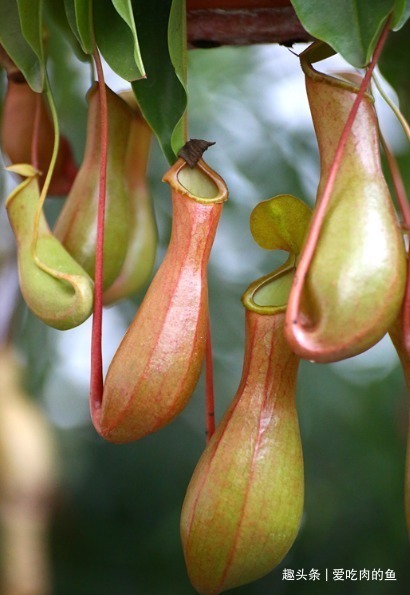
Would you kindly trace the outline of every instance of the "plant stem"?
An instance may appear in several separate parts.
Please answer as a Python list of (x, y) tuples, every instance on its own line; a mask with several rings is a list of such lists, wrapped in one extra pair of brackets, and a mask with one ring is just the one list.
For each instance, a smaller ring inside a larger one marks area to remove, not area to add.
[(36, 102), (34, 118), (33, 129), (32, 141), (31, 146), (31, 161), (34, 168), (38, 170), (39, 168), (38, 150), (39, 144), (40, 125), (41, 107), (41, 102), (42, 98), (41, 94), (36, 94)]
[(377, 43), (372, 60), (361, 83), (355, 99), (339, 140), (322, 195), (318, 203), (317, 209), (313, 217), (309, 235), (295, 274), (293, 286), (288, 305), (287, 318), (292, 324), (300, 326), (300, 322), (299, 311), (304, 282), (318, 242), (321, 229), (330, 200), (335, 182), (341, 165), (344, 150), (355, 119), (362, 100), (369, 86), (373, 71), (377, 63), (389, 31), (390, 17), (387, 21)]
[[(208, 309), (207, 322), (207, 329), (205, 359), (205, 419), (206, 441), (207, 445), (215, 430), (214, 393), (213, 364), (212, 344), (211, 333), (210, 313)], [(183, 116), (183, 132), (185, 144), (177, 155), (183, 157), (191, 168), (195, 166), (205, 150), (215, 143), (193, 139), (188, 142), (188, 111), (186, 106)], [(183, 65), (182, 74), (184, 87), (187, 87), (188, 66), (187, 65), (187, 49), (185, 45), (183, 56)], [(184, 29), (183, 34), (183, 39), (187, 39), (186, 1), (181, 9), (184, 11), (183, 25)], [(180, 155), (185, 149), (189, 155)], [(192, 154), (192, 149), (195, 154), (195, 158), (191, 160)]]
[(102, 65), (97, 48), (94, 53), (94, 59), (96, 67), (100, 94), (101, 138), (99, 182), (99, 196), (97, 222), (97, 231), (95, 265), (94, 307), (93, 312), (91, 350), (91, 375), (90, 390), (91, 408), (101, 406), (103, 387), (102, 337), (102, 304), (103, 282), (103, 264), (104, 230), (106, 191), (107, 167), (108, 135), (108, 118), (106, 90)]

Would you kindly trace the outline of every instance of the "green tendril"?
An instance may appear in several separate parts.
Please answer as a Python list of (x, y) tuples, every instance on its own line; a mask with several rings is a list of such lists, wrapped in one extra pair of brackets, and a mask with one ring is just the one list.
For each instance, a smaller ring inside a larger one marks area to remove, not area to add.
[(378, 78), (373, 73), (373, 82), (378, 91), (383, 99), (391, 109), (395, 115), (401, 125), (406, 136), (410, 143), (410, 126), (400, 109), (388, 96), (385, 91), (384, 91)]
[(37, 209), (34, 221), (34, 231), (31, 250), (33, 257), (39, 266), (43, 268), (42, 264), (39, 260), (36, 254), (36, 249), (37, 245), (40, 219), (46, 197), (47, 196), (51, 181), (54, 171), (59, 149), (59, 144), (60, 134), (58, 118), (54, 100), (48, 78), (47, 73), (46, 72), (45, 81), (45, 86), (46, 94), (50, 109), (54, 130), (54, 141), (52, 155), (43, 186), (41, 191)]

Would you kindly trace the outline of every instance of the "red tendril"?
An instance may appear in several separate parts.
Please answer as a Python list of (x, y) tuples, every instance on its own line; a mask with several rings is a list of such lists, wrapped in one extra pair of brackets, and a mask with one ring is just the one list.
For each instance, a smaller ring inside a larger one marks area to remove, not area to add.
[(383, 47), (388, 35), (391, 16), (387, 21), (377, 43), (372, 60), (361, 83), (356, 97), (340, 137), (326, 183), (316, 211), (313, 217), (309, 235), (295, 275), (293, 286), (287, 309), (287, 320), (297, 328), (300, 328), (300, 322), (299, 311), (304, 282), (317, 245), (321, 228), (331, 196), (335, 181), (341, 165), (344, 149), (350, 133), (361, 102), (369, 86), (373, 71), (377, 63)]
[[(392, 152), (383, 138), (382, 143), (388, 164), (403, 220), (403, 225), (406, 231), (410, 233), (410, 208), (403, 181), (397, 162)], [(406, 287), (402, 310), (402, 322), (403, 342), (406, 353), (410, 357), (410, 259), (408, 259)]]
[(214, 394), (213, 375), (213, 364), (212, 349), (211, 334), (210, 315), (208, 311), (207, 335), (206, 340), (206, 357), (205, 362), (206, 372), (205, 383), (206, 403), (205, 401), (206, 409), (206, 443), (208, 444), (215, 430)]
[(34, 168), (38, 170), (39, 168), (39, 157), (38, 153), (39, 147), (40, 123), (41, 113), (41, 107), (42, 95), (38, 93), (36, 96), (35, 114), (34, 115), (33, 130), (31, 144), (31, 161)]
[(103, 262), (104, 230), (106, 191), (107, 165), (108, 135), (108, 119), (106, 90), (102, 65), (98, 50), (93, 53), (96, 67), (100, 94), (101, 138), (98, 212), (97, 221), (97, 232), (95, 266), (94, 306), (93, 313), (91, 348), (91, 371), (90, 402), (92, 410), (101, 407), (103, 388), (102, 336), (102, 304), (103, 282)]

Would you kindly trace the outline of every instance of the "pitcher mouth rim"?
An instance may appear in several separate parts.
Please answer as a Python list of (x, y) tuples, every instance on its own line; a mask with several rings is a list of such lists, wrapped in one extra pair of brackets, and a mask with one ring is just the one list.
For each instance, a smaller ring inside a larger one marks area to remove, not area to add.
[(200, 159), (195, 167), (198, 167), (215, 185), (217, 189), (217, 194), (213, 197), (200, 197), (193, 194), (179, 182), (178, 175), (182, 169), (189, 166), (183, 158), (179, 158), (163, 177), (162, 181), (167, 182), (171, 187), (175, 191), (179, 194), (191, 199), (198, 203), (206, 205), (216, 204), (225, 202), (228, 198), (228, 190), (225, 182), (222, 177), (217, 174), (203, 159)]

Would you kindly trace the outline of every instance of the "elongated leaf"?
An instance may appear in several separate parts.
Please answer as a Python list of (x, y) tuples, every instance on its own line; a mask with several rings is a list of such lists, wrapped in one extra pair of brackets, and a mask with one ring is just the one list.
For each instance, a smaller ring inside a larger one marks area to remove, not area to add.
[(74, 0), (75, 6), (75, 14), (77, 29), (79, 33), (79, 36), (84, 52), (88, 54), (92, 54), (95, 48), (95, 43), (93, 29), (93, 11), (92, 0)]
[[(37, 92), (42, 92), (44, 85), (44, 65), (42, 59), (33, 48), (24, 35), (20, 21), (19, 8), (19, 4), (14, 0), (0, 0), (0, 43), (13, 61), (20, 70), (33, 90)], [(37, 2), (33, 2), (34, 9), (37, 8)], [(25, 14), (23, 18), (26, 26)]]
[[(47, 28), (57, 26), (58, 31), (50, 32), (50, 35), (58, 36), (62, 33), (65, 39), (71, 47), (77, 58), (83, 61), (90, 59), (84, 53), (82, 49), (78, 38), (74, 33), (69, 23), (64, 0), (43, 0), (44, 4), (44, 16)], [(75, 11), (73, 14), (75, 21)]]
[(75, 6), (74, 0), (64, 0), (65, 12), (66, 12), (67, 20), (73, 33), (81, 45), (80, 36), (77, 27), (76, 19)]
[[(173, 0), (170, 15), (168, 29), (168, 44), (171, 61), (175, 69), (175, 73), (187, 94), (186, 81), (187, 83), (187, 59), (186, 36), (186, 0)], [(183, 113), (172, 134), (171, 141), (171, 147), (176, 155), (188, 139), (187, 136), (186, 110), (186, 105)]]
[(116, 10), (126, 23), (130, 29), (132, 35), (134, 46), (134, 58), (136, 65), (140, 72), (141, 77), (145, 76), (145, 70), (140, 51), (138, 39), (137, 31), (134, 19), (131, 0), (111, 0)]
[(392, 26), (393, 30), (397, 31), (403, 27), (410, 17), (410, 0), (396, 0), (396, 4), (393, 16), (392, 22)]
[(298, 17), (305, 28), (310, 34), (321, 40), (325, 41), (338, 52), (351, 64), (356, 67), (363, 67), (369, 63), (376, 43), (382, 28), (388, 16), (395, 6), (395, 0), (345, 0), (337, 2), (330, 2), (326, 0), (291, 0)]
[(142, 74), (135, 60), (135, 40), (131, 29), (113, 5), (112, 0), (94, 0), (93, 4), (95, 36), (99, 49), (107, 62), (118, 75), (128, 81), (132, 81), (141, 78)]
[[(133, 5), (135, 20), (138, 26), (139, 40), (148, 78), (132, 83), (133, 89), (145, 117), (158, 138), (164, 153), (170, 164), (176, 160), (176, 154), (173, 148), (172, 137), (185, 111), (187, 100), (186, 92), (176, 72), (174, 65), (171, 60), (168, 44), (168, 25), (172, 4), (172, 0), (151, 0), (143, 2), (139, 0), (133, 0)], [(177, 147), (184, 135), (177, 131), (173, 145)], [(174, 39), (172, 44), (173, 59), (176, 60), (176, 47)], [(179, 30), (182, 35), (182, 26)]]
[(37, 56), (41, 64), (42, 68), (44, 68), (43, 46), (42, 37), (42, 0), (17, 0), (21, 27), (22, 32), (25, 38)]
[(95, 48), (93, 26), (93, 9), (92, 0), (64, 0), (64, 3), (67, 20), (73, 33), (77, 39), (84, 53), (88, 54), (92, 54)]

